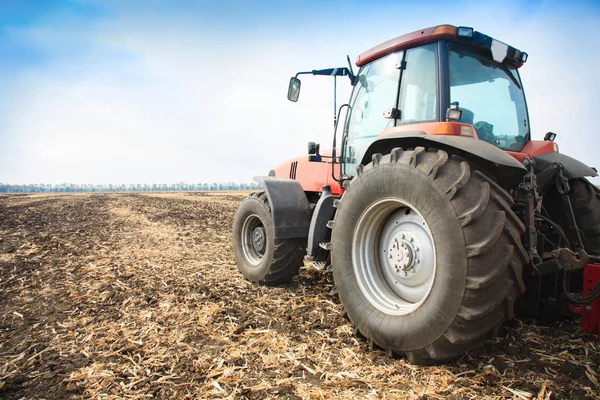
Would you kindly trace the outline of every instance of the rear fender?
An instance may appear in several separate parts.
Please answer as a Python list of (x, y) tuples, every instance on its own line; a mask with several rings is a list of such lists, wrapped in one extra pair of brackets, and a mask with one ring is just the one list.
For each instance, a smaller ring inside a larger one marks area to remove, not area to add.
[(388, 135), (372, 143), (364, 154), (361, 164), (365, 165), (370, 162), (374, 153), (388, 153), (395, 147), (412, 148), (420, 146), (442, 150), (471, 161), (488, 171), (502, 183), (513, 184), (520, 182), (527, 171), (523, 165), (504, 151), (484, 141), (467, 137), (444, 135), (429, 135), (421, 131), (399, 133), (395, 135)]
[(274, 235), (274, 239), (307, 238), (312, 214), (312, 210), (306, 195), (301, 186), (297, 181), (291, 179), (267, 177), (255, 177), (254, 180), (264, 185), (271, 210), (273, 221)]
[(566, 178), (571, 179), (579, 178), (588, 176), (589, 177), (594, 177), (598, 176), (597, 172), (593, 169), (585, 164), (569, 156), (556, 152), (548, 153), (533, 157), (536, 162), (535, 168), (537, 172), (541, 171), (548, 167), (555, 162), (560, 162), (564, 166), (563, 173)]

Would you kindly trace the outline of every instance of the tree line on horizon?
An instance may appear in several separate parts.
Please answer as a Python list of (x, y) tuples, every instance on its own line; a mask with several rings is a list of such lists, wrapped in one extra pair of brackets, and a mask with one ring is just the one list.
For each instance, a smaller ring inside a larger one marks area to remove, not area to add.
[(88, 192), (92, 193), (123, 192), (156, 192), (179, 191), (190, 191), (241, 190), (254, 190), (261, 189), (263, 186), (255, 182), (247, 183), (236, 183), (232, 182), (224, 183), (187, 183), (181, 182), (173, 184), (100, 184), (74, 184), (70, 183), (52, 184), (8, 184), (0, 183), (0, 193), (79, 193)]

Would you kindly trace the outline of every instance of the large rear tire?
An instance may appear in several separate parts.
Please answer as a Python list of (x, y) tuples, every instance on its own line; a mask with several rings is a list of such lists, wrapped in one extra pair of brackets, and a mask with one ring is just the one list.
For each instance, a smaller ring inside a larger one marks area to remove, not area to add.
[(576, 221), (583, 234), (584, 247), (589, 254), (600, 255), (600, 190), (584, 178), (574, 180), (570, 181), (570, 185), (571, 189), (569, 194)]
[(263, 191), (259, 193), (253, 193), (241, 203), (234, 217), (233, 230), (233, 243), (236, 262), (239, 270), (246, 279), (262, 284), (275, 285), (291, 281), (293, 277), (297, 275), (302, 264), (305, 251), (302, 240), (296, 239), (288, 239), (278, 240), (274, 239), (272, 215), (267, 196)]
[[(583, 235), (582, 239), (584, 248), (589, 254), (600, 255), (600, 190), (584, 178), (577, 178), (569, 181), (570, 190), (568, 194), (571, 202), (571, 206), (579, 229)], [(561, 196), (553, 186), (544, 197), (544, 209), (550, 218), (566, 229), (567, 224), (564, 210), (561, 200)]]
[(514, 318), (514, 302), (525, 289), (522, 279), (522, 266), (529, 259), (520, 241), (524, 226), (511, 209), (513, 200), (505, 191), (480, 171), (474, 170), (468, 162), (448, 155), (445, 151), (426, 151), (421, 147), (407, 151), (397, 148), (387, 155), (375, 154), (371, 163), (358, 169), (359, 173), (341, 199), (334, 221), (332, 236), (332, 260), (334, 279), (344, 310), (355, 327), (369, 342), (387, 350), (390, 354), (405, 355), (414, 363), (424, 364), (460, 356), (493, 334), (506, 319)]

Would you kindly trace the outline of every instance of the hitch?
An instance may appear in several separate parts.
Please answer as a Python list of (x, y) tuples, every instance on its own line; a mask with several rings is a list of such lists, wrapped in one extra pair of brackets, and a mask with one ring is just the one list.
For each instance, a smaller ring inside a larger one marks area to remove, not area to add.
[(579, 253), (574, 252), (569, 249), (565, 248), (561, 248), (552, 251), (551, 254), (555, 258), (562, 268), (561, 269), (568, 271), (577, 270), (585, 267), (592, 258), (595, 262), (598, 257), (593, 256), (589, 256), (585, 250), (581, 250)]
[(582, 269), (583, 268), (590, 263), (600, 263), (600, 256), (590, 255), (584, 250), (577, 252), (575, 252), (567, 248), (560, 248), (552, 251), (551, 253), (552, 259), (533, 266), (532, 276), (540, 276), (559, 271), (565, 271), (569, 272)]

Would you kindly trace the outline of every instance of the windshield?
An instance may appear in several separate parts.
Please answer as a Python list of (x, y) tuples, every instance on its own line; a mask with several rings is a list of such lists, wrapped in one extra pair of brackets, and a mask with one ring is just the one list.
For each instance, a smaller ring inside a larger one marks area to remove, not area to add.
[(505, 150), (520, 151), (523, 147), (529, 135), (529, 129), (525, 102), (518, 73), (514, 67), (499, 63), (467, 48), (452, 44), (449, 47), (450, 88), (451, 106), (462, 110), (462, 117), (460, 121), (473, 125), (479, 138)]

